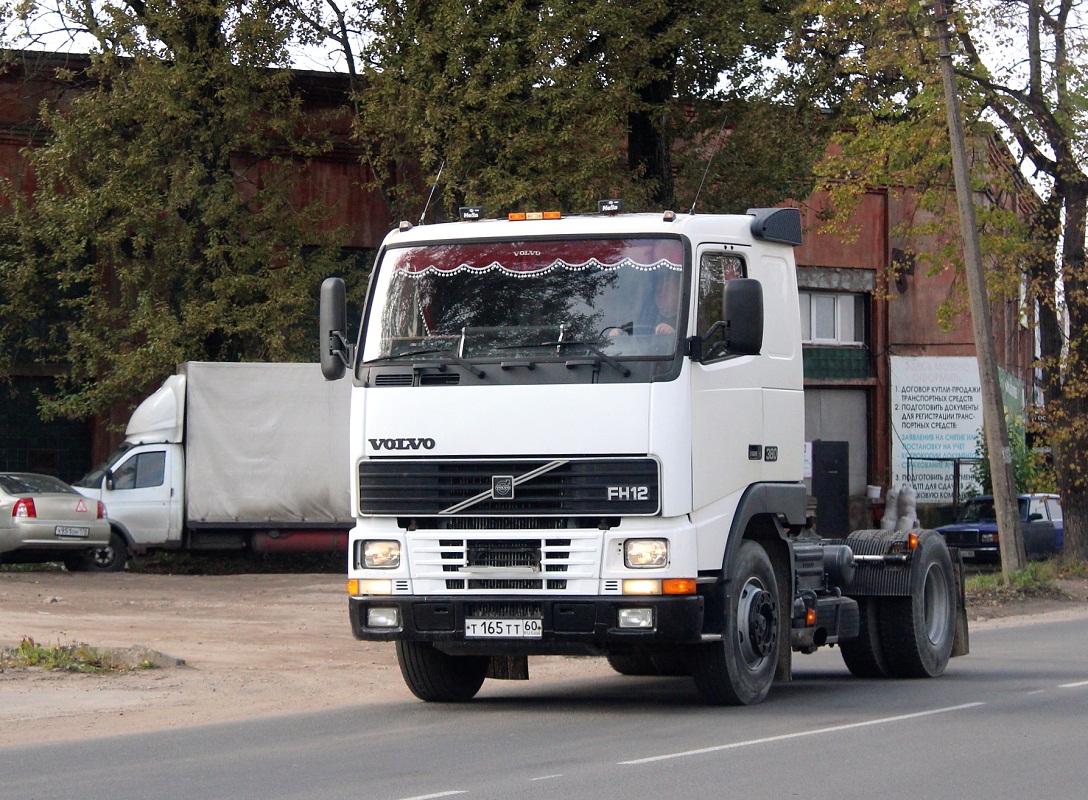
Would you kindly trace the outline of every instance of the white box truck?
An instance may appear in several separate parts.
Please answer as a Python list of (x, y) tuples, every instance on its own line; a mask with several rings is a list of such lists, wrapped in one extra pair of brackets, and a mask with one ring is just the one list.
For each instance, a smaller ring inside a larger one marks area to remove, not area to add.
[(121, 570), (130, 554), (162, 549), (279, 551), (300, 552), (345, 550), (352, 522), (348, 480), (341, 465), (348, 459), (347, 437), (349, 396), (346, 386), (326, 383), (317, 364), (186, 362), (132, 413), (123, 445), (74, 485), (86, 497), (106, 502), (112, 529), (109, 547), (94, 550), (72, 568), (105, 571)]
[(357, 639), (395, 642), (403, 677), (413, 693), (426, 701), (463, 701), (474, 697), (486, 678), (527, 679), (529, 655), (553, 654), (603, 655), (620, 674), (689, 674), (710, 704), (747, 704), (762, 701), (774, 681), (790, 679), (793, 655), (837, 644), (851, 673), (867, 676), (922, 677), (942, 674), (950, 657), (968, 650), (960, 573), (941, 537), (932, 531), (860, 531), (834, 539), (818, 535), (808, 516), (803, 470), (804, 422), (802, 351), (794, 248), (802, 239), (797, 209), (754, 209), (743, 215), (627, 214), (606, 200), (597, 215), (524, 214), (488, 221), (473, 207), (458, 222), (414, 227), (406, 222), (387, 236), (375, 262), (358, 339), (347, 332), (343, 281), (333, 277), (322, 284), (322, 371), (333, 382), (351, 375), (350, 468), (354, 522), (349, 541), (349, 616)]

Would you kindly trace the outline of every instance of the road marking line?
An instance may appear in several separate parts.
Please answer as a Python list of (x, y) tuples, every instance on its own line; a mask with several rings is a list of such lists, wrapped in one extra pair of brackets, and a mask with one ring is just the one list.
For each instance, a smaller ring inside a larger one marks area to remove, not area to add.
[(955, 706), (878, 719), (774, 736), (722, 745), (619, 762), (620, 765), (637, 765), (672, 759), (705, 754), (744, 747), (848, 730), (896, 722), (967, 709), (985, 705), (985, 702), (974, 702)]
[(564, 777), (560, 774), (552, 774), (529, 779), (530, 782), (539, 781)]
[(436, 798), (440, 798), (467, 793), (467, 790), (453, 790), (449, 791), (435, 793), (407, 798), (402, 798), (402, 800), (433, 800)]
[(1067, 684), (1061, 685), (1060, 684), (1059, 688), (1077, 688), (1088, 685), (1088, 681), (1083, 681), (1079, 682)]

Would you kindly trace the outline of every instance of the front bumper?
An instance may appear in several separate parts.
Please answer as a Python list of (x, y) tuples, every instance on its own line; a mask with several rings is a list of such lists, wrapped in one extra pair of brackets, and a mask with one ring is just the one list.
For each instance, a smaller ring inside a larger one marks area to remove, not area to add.
[[(353, 633), (357, 639), (373, 641), (413, 640), (433, 642), (443, 650), (461, 653), (546, 655), (553, 654), (598, 654), (628, 647), (636, 648), (646, 645), (698, 643), (703, 639), (704, 599), (702, 595), (579, 597), (552, 598), (493, 596), (428, 596), (416, 597), (370, 596), (349, 598), (349, 611)], [(530, 609), (542, 622), (542, 635), (539, 639), (465, 638), (465, 619), (470, 608), (473, 615), (508, 616), (511, 605)], [(400, 626), (394, 629), (366, 627), (367, 611), (371, 607), (398, 608)], [(653, 628), (619, 628), (618, 622), (619, 609), (653, 609)]]

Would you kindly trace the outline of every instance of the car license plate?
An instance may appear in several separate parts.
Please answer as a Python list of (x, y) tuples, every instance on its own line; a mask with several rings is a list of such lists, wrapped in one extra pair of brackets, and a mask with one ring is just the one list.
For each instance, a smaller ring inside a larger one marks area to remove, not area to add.
[(964, 549), (960, 549), (960, 555), (964, 558), (974, 558), (976, 554), (975, 550)]
[(475, 618), (465, 620), (465, 638), (522, 638), (529, 639), (542, 637), (542, 619), (481, 619)]
[(85, 527), (61, 526), (55, 526), (55, 536), (63, 538), (70, 538), (85, 539), (89, 537), (89, 528)]

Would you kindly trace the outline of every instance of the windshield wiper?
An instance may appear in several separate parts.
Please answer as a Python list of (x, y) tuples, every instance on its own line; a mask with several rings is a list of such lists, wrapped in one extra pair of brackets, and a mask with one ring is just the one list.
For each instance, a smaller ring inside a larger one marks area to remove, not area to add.
[(631, 370), (622, 363), (604, 352), (596, 345), (588, 341), (568, 340), (561, 340), (550, 342), (542, 343), (538, 346), (555, 347), (559, 349), (566, 347), (570, 347), (577, 346), (586, 348), (607, 364), (617, 370), (625, 377), (631, 376)]
[(391, 361), (418, 356), (431, 355), (440, 355), (470, 372), (482, 380), (486, 375), (485, 371), (455, 353), (453, 347), (434, 348), (409, 351), (373, 359), (373, 361)]

